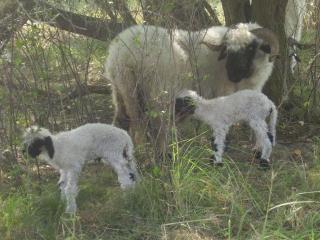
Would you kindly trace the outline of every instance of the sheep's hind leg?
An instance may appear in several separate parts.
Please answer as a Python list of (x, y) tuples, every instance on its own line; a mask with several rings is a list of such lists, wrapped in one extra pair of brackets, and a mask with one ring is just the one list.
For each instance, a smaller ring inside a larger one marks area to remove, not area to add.
[(258, 150), (255, 155), (259, 160), (260, 162), (260, 167), (264, 169), (268, 169), (270, 167), (269, 164), (270, 161), (269, 158), (271, 154), (272, 149), (272, 145), (270, 140), (268, 136), (268, 131), (267, 124), (263, 121), (256, 120), (252, 120), (249, 124), (252, 129), (254, 130), (256, 137), (256, 146)]
[(129, 130), (129, 121), (130, 121), (129, 117), (126, 113), (126, 111), (125, 104), (122, 97), (118, 90), (114, 87), (113, 92), (112, 90), (113, 97), (113, 101), (115, 109), (115, 112), (113, 120), (113, 124), (127, 131)]

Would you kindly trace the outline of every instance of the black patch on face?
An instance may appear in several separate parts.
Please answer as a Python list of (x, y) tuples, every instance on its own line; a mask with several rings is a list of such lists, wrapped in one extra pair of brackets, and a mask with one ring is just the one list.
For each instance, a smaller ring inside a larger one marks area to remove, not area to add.
[(273, 144), (273, 135), (269, 132), (267, 132), (268, 137), (271, 143)]
[(41, 149), (44, 145), (44, 140), (39, 138), (36, 138), (28, 147), (28, 154), (33, 158), (34, 158), (40, 155), (42, 151), (41, 150)]
[(178, 118), (180, 119), (188, 116), (194, 114), (196, 107), (194, 103), (192, 98), (190, 97), (184, 97), (182, 98), (176, 98), (175, 105), (175, 113), (177, 117)]
[(43, 139), (37, 138), (28, 146), (28, 154), (33, 158), (34, 158), (40, 155), (43, 147), (45, 148), (50, 158), (53, 158), (54, 154), (54, 149), (52, 140), (50, 136), (47, 137)]
[(249, 78), (253, 71), (253, 65), (252, 65), (255, 54), (258, 46), (258, 42), (254, 40), (245, 48), (243, 48), (237, 51), (230, 51), (227, 53), (226, 68), (228, 76), (230, 80), (231, 81), (236, 83), (240, 82), (243, 78)]

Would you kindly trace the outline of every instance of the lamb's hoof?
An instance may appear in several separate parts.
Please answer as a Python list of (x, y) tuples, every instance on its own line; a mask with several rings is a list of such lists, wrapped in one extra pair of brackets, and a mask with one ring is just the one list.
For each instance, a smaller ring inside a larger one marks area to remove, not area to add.
[(212, 155), (210, 158), (210, 163), (214, 166), (219, 166), (219, 167), (223, 166), (223, 163), (219, 161), (216, 161), (215, 155)]
[(214, 162), (214, 166), (221, 167), (223, 167), (223, 163), (221, 162)]
[(262, 159), (261, 157), (260, 161), (259, 166), (260, 164), (260, 169), (265, 170), (269, 170), (270, 169), (270, 165), (269, 161), (265, 160), (267, 159)]
[(262, 153), (261, 151), (257, 150), (255, 152), (254, 150), (254, 155), (255, 159), (261, 159)]

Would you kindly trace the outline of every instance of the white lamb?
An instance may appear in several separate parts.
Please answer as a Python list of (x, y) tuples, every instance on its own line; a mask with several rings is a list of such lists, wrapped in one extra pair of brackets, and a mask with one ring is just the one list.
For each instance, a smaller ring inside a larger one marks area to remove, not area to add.
[(117, 173), (120, 184), (123, 189), (133, 186), (136, 182), (138, 175), (136, 168), (135, 160), (133, 154), (133, 144), (129, 135), (123, 130), (110, 125), (98, 123), (84, 125), (72, 130), (59, 133), (55, 135), (51, 134), (49, 130), (33, 126), (27, 129), (24, 135), (25, 150), (32, 158), (39, 157), (45, 160), (56, 169), (60, 171), (60, 178), (58, 183), (61, 190), (61, 197), (66, 200), (66, 212), (73, 213), (76, 211), (76, 197), (78, 193), (78, 189), (77, 184), (79, 175), (85, 162), (99, 158), (106, 164), (110, 165)]
[[(268, 97), (261, 93), (253, 90), (243, 90), (227, 96), (207, 100), (199, 96), (196, 92), (189, 90), (185, 90), (180, 93), (176, 99), (175, 110), (177, 118), (181, 118), (192, 115), (208, 124), (213, 130), (213, 149), (215, 152), (213, 159), (215, 164), (222, 164), (222, 155), (224, 151), (224, 142), (230, 126), (240, 121), (244, 121), (248, 123), (250, 127), (254, 130), (256, 138), (256, 146), (257, 150), (261, 151), (260, 162), (260, 166), (265, 168), (269, 167), (270, 157), (272, 150), (272, 145), (275, 145), (276, 130), (277, 114), (277, 110), (274, 104)], [(268, 126), (265, 120), (270, 115), (270, 121)]]

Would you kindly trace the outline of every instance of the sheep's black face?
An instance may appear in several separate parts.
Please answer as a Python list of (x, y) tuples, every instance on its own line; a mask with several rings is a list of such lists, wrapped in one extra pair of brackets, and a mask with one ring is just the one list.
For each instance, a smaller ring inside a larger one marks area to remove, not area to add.
[(37, 138), (28, 146), (27, 150), (29, 155), (33, 158), (34, 158), (40, 155), (42, 151), (42, 147), (44, 146), (44, 140), (39, 138)]
[(258, 45), (257, 41), (252, 41), (246, 48), (242, 48), (237, 51), (229, 51), (227, 54), (226, 66), (227, 72), (229, 79), (233, 82), (239, 82), (244, 78), (248, 78), (252, 74), (254, 66), (253, 67), (253, 62)]
[(27, 151), (29, 155), (33, 158), (34, 158), (40, 155), (44, 149), (46, 150), (50, 158), (53, 158), (54, 154), (54, 150), (53, 143), (51, 137), (46, 137), (43, 139), (39, 138), (35, 138), (31, 144), (27, 147)]
[(175, 113), (178, 120), (181, 120), (193, 114), (194, 114), (196, 107), (191, 97), (185, 97), (181, 98), (176, 98), (175, 107)]
[(223, 59), (227, 56), (226, 64), (226, 68), (228, 77), (231, 81), (236, 83), (240, 82), (244, 78), (248, 78), (253, 74), (254, 68), (253, 62), (256, 56), (257, 51), (260, 50), (265, 53), (271, 54), (271, 49), (270, 45), (265, 43), (259, 44), (257, 40), (254, 40), (244, 48), (242, 48), (236, 51), (232, 50), (227, 50), (227, 47), (223, 48), (219, 56), (219, 60)]

